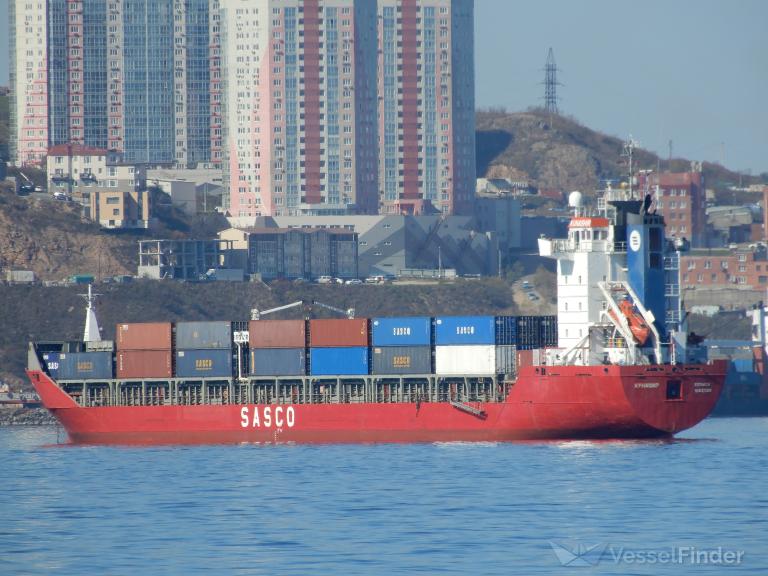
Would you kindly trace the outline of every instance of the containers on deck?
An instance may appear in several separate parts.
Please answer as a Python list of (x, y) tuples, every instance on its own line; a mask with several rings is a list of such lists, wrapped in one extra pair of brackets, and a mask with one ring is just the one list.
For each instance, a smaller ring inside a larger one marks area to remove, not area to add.
[(435, 318), (435, 346), (452, 345), (495, 345), (495, 320), (493, 316), (444, 316)]
[(306, 374), (306, 351), (307, 337), (306, 330), (307, 322), (303, 320), (251, 320), (249, 324), (250, 368), (250, 374), (254, 376), (298, 376)]
[(371, 319), (371, 328), (372, 336), (371, 343), (373, 347), (386, 346), (431, 346), (431, 327), (432, 321), (430, 317), (380, 317)]
[(142, 323), (118, 324), (116, 330), (116, 371), (117, 377), (122, 379), (145, 378), (171, 378), (173, 358), (172, 351), (172, 325), (169, 321), (165, 323)]
[(116, 345), (118, 350), (170, 350), (172, 343), (172, 325), (169, 321), (162, 323), (142, 323), (118, 324), (116, 331)]
[(249, 322), (249, 344), (252, 349), (257, 348), (304, 348), (306, 345), (306, 320), (253, 320)]
[(176, 355), (176, 376), (186, 378), (227, 378), (231, 377), (233, 372), (232, 353), (231, 347), (224, 349), (195, 349), (177, 350)]
[(80, 352), (76, 353), (60, 353), (58, 357), (58, 378), (62, 380), (105, 379), (111, 379), (113, 376), (113, 361), (111, 352)]
[(256, 376), (281, 376), (306, 375), (306, 356), (304, 348), (255, 348), (250, 350), (250, 374)]
[(310, 349), (310, 375), (367, 375), (369, 371), (368, 347), (363, 346), (355, 347), (319, 347)]
[(388, 375), (393, 374), (428, 374), (432, 372), (432, 350), (430, 346), (374, 346), (372, 348), (372, 374)]
[(178, 322), (176, 325), (176, 348), (181, 350), (194, 349), (232, 349), (232, 323), (228, 321), (211, 321), (209, 322)]
[(446, 346), (435, 346), (435, 373), (439, 375), (491, 375), (496, 373), (496, 347), (492, 344), (483, 344), (481, 345)]
[(556, 316), (517, 316), (517, 344), (520, 349), (534, 349), (557, 346), (557, 321)]
[(54, 380), (59, 378), (60, 352), (44, 352), (43, 355), (43, 362), (48, 373)]
[(117, 377), (121, 379), (152, 378), (170, 378), (172, 375), (172, 352), (169, 348), (168, 350), (118, 350), (116, 360), (117, 365), (116, 369)]
[(369, 345), (368, 330), (368, 318), (356, 318), (354, 319), (318, 319), (309, 321), (310, 339), (310, 347), (364, 347)]

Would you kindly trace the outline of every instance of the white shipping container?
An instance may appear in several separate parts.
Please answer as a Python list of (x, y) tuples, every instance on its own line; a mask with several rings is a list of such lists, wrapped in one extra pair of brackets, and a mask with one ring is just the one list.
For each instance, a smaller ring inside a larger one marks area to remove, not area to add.
[(452, 346), (435, 346), (435, 362), (436, 374), (441, 375), (490, 375), (495, 373), (496, 367), (496, 345), (454, 345)]

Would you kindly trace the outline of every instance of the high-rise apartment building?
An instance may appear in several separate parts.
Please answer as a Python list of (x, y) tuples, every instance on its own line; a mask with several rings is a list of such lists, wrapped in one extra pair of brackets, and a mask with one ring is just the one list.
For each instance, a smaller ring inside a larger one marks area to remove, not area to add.
[(12, 159), (18, 163), (38, 163), (49, 146), (71, 143), (121, 151), (128, 162), (187, 165), (210, 161), (210, 115), (209, 0), (11, 0), (11, 48), (14, 65), (11, 82), (14, 99)]
[(42, 162), (49, 144), (48, 89), (47, 1), (43, 0), (30, 1), (10, 0), (9, 9), (11, 102), (10, 107), (10, 156), (21, 164)]
[(346, 212), (375, 213), (378, 207), (376, 166), (376, 1), (327, 0), (221, 0), (221, 21), (223, 105), (225, 117), (224, 142), (230, 213), (235, 216)]
[(379, 182), (383, 213), (421, 213), (427, 202), (444, 214), (463, 214), (471, 212), (475, 183), (473, 0), (378, 0), (379, 86), (378, 114), (379, 150)]

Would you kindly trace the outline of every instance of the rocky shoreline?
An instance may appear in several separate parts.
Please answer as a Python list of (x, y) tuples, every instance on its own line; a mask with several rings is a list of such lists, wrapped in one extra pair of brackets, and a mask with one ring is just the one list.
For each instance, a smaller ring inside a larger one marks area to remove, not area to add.
[(0, 411), (0, 426), (40, 426), (57, 425), (56, 419), (51, 415), (49, 411), (43, 408), (2, 408)]

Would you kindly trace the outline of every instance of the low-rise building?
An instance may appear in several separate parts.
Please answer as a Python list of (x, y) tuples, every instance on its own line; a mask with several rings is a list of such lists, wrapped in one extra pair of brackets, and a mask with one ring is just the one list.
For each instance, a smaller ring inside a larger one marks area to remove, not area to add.
[(388, 276), (398, 276), (401, 270), (454, 268), (461, 274), (496, 275), (498, 271), (499, 247), (496, 232), (481, 230), (473, 216), (443, 216), (438, 214), (418, 216), (408, 215), (348, 216), (288, 216), (228, 218), (233, 227), (242, 229), (259, 228), (337, 229), (358, 234), (358, 273), (360, 277), (383, 275)]
[(681, 256), (681, 284), (683, 288), (695, 288), (699, 287), (714, 288), (718, 287), (727, 288), (732, 288), (736, 287), (745, 289), (760, 290), (768, 287), (768, 253), (765, 244), (755, 244), (734, 249), (709, 249), (695, 250), (685, 253)]
[(122, 155), (118, 152), (76, 144), (63, 144), (48, 148), (47, 165), (47, 180), (49, 194), (61, 194), (83, 205), (86, 217), (91, 218), (92, 196), (95, 192), (138, 192), (146, 189), (146, 171), (144, 166), (124, 163), (122, 159)]
[(138, 228), (146, 229), (150, 227), (152, 212), (151, 194), (147, 190), (141, 191), (112, 191), (98, 190), (90, 194), (90, 218), (105, 228), (115, 229)]
[(159, 168), (148, 170), (147, 175), (147, 181), (150, 186), (158, 189), (169, 195), (172, 204), (189, 215), (212, 212), (221, 209), (224, 191), (222, 184), (222, 170), (204, 168), (196, 169), (167, 169)]
[(243, 250), (247, 252), (247, 274), (258, 275), (263, 280), (286, 279), (303, 279), (310, 280), (325, 276), (349, 279), (358, 277), (358, 234), (350, 230), (338, 229), (271, 228), (255, 228), (241, 229), (231, 228), (220, 233), (219, 238), (224, 241), (229, 241), (237, 251)]

